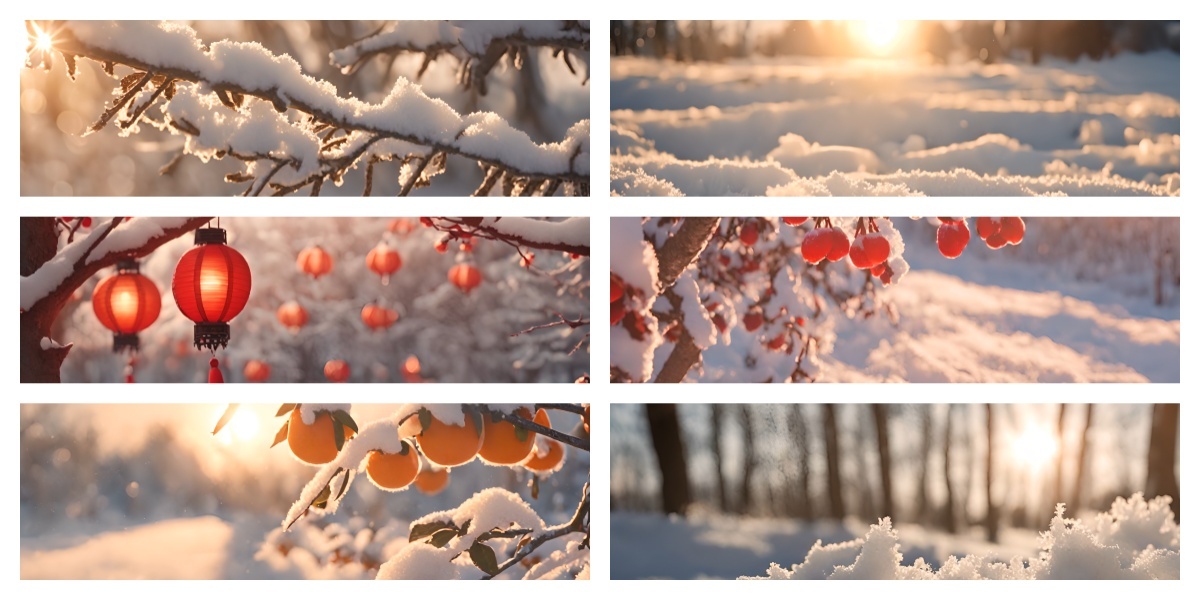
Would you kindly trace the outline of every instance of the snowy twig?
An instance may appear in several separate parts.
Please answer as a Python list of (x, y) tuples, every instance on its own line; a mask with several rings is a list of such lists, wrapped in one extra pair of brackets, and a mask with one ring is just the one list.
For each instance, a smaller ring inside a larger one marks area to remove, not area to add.
[(535, 331), (543, 329), (565, 325), (573, 329), (590, 324), (590, 320), (586, 318), (582, 318), (574, 320), (568, 319), (561, 314), (556, 312), (555, 315), (559, 317), (558, 321), (542, 324), (532, 326), (524, 330), (510, 334), (510, 337), (515, 337)]
[[(436, 230), (450, 233), (453, 237), (466, 235), (503, 242), (521, 251), (522, 247), (559, 251), (582, 256), (590, 256), (590, 246), (577, 230), (582, 226), (585, 231), (583, 235), (586, 239), (587, 218), (573, 218), (558, 222), (536, 221), (514, 217), (498, 218), (462, 218), (438, 217), (432, 219), (432, 225)], [(536, 227), (540, 230), (537, 236), (520, 230)], [(561, 235), (556, 234), (561, 230)]]
[(571, 533), (583, 532), (588, 534), (590, 518), (590, 484), (585, 484), (581, 501), (575, 513), (570, 521), (561, 525), (548, 528), (540, 535), (533, 539), (527, 544), (518, 549), (513, 556), (500, 565), (496, 574), (486, 575), (481, 579), (489, 580), (519, 562), (539, 547), (545, 543)]
[[(532, 432), (540, 434), (584, 451), (590, 451), (590, 444), (588, 440), (566, 434), (542, 425), (514, 414), (500, 411), (489, 411), (494, 417), (510, 422)], [(463, 405), (478, 410), (488, 411), (488, 405)]]

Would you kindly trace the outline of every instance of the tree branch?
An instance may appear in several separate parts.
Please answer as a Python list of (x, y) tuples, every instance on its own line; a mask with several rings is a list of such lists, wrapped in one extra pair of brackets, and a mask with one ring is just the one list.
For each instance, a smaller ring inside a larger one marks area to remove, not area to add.
[[(496, 219), (490, 224), (479, 218), (463, 218), (437, 217), (432, 219), (433, 228), (459, 237), (466, 235), (503, 242), (519, 250), (523, 247), (558, 251), (583, 256), (590, 256), (590, 246), (563, 241), (556, 241), (536, 240), (516, 234), (506, 232), (496, 225), (501, 219)], [(570, 219), (557, 223), (568, 223)]]
[[(570, 521), (561, 525), (546, 529), (543, 533), (515, 552), (513, 556), (500, 565), (496, 576), (519, 562), (539, 547), (545, 543), (571, 533), (582, 532), (587, 533), (590, 513), (590, 484), (585, 484), (583, 491), (583, 497), (575, 513)], [(485, 575), (482, 580), (491, 580), (496, 575)]]

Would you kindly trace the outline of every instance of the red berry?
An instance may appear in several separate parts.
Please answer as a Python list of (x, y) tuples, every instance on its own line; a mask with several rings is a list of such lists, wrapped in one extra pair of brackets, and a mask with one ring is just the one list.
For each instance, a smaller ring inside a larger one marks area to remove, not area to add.
[(626, 313), (626, 310), (623, 303), (617, 302), (610, 303), (610, 325), (616, 325), (623, 319)]
[(725, 254), (721, 254), (718, 258), (718, 260), (722, 266), (728, 267), (731, 263), (731, 259), (729, 255)]
[(1021, 217), (1003, 217), (1001, 220), (1000, 233), (1009, 244), (1017, 245), (1022, 242), (1025, 232), (1025, 223)]
[(767, 347), (772, 350), (777, 350), (783, 347), (786, 341), (786, 335), (781, 333), (766, 343)]
[(943, 223), (938, 227), (936, 238), (938, 248), (942, 255), (951, 259), (956, 258), (962, 254), (970, 239), (970, 231), (964, 221), (957, 220)]
[(801, 253), (803, 258), (810, 264), (816, 264), (827, 257), (833, 244), (833, 238), (832, 231), (828, 228), (816, 228), (806, 233), (801, 243)]
[(570, 253), (570, 255), (569, 255), (572, 260), (576, 260), (580, 258), (581, 256), (580, 254), (576, 253)]
[(533, 264), (535, 257), (535, 253), (527, 253), (521, 260), (521, 266), (528, 268)]
[(706, 310), (710, 312), (716, 311), (715, 310), (721, 305), (719, 304), (721, 303), (713, 301), (715, 302), (711, 302), (705, 306)]
[(752, 221), (743, 225), (740, 231), (739, 236), (743, 244), (748, 246), (752, 246), (757, 242), (759, 235), (757, 223)]
[(880, 233), (876, 232), (856, 237), (850, 248), (849, 253), (850, 258), (855, 267), (862, 269), (869, 269), (886, 261), (890, 250), (890, 245)]
[(1001, 232), (998, 231), (987, 237), (985, 241), (989, 248), (993, 249), (997, 249), (1005, 246), (1008, 242)]
[(803, 317), (798, 316), (794, 318), (795, 323), (799, 326), (802, 327), (804, 326), (806, 321), (805, 321), (804, 317)]
[(712, 321), (714, 325), (722, 333), (726, 332), (728, 326), (723, 316), (718, 314), (712, 316)]
[(999, 231), (1001, 222), (1000, 218), (990, 217), (976, 217), (976, 233), (980, 239), (986, 240)]
[(92, 217), (83, 217), (80, 223), (81, 227), (86, 228), (90, 228), (92, 225)]
[(871, 274), (876, 277), (882, 276), (885, 271), (887, 267), (887, 263), (881, 263), (876, 265), (870, 269)]
[(850, 249), (850, 242), (844, 231), (840, 228), (832, 228), (830, 235), (832, 242), (826, 259), (832, 262), (836, 262), (846, 257)]
[(782, 217), (783, 222), (788, 225), (794, 226), (798, 226), (802, 224), (808, 220), (808, 217)]
[(624, 283), (620, 277), (610, 272), (610, 303), (615, 302), (624, 296)]
[(752, 332), (762, 326), (764, 320), (761, 311), (753, 310), (744, 316), (743, 323), (747, 331)]
[(445, 253), (448, 248), (447, 242), (443, 240), (435, 244), (434, 249), (439, 253)]
[(673, 323), (664, 333), (664, 338), (668, 341), (673, 343), (678, 341), (680, 337), (682, 329), (678, 323)]

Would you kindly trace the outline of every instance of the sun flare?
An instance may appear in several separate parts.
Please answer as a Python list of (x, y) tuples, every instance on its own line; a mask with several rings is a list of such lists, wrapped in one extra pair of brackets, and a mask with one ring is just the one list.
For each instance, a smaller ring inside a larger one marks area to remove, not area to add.
[[(228, 446), (236, 442), (245, 442), (253, 440), (260, 430), (260, 419), (254, 412), (244, 407), (237, 411), (229, 422), (215, 437), (218, 443)], [(214, 422), (224, 411), (224, 407), (219, 407), (216, 411), (213, 418)]]
[(858, 35), (871, 53), (877, 56), (883, 56), (891, 53), (897, 45), (901, 36), (901, 22), (892, 20), (871, 20), (859, 22)]
[(53, 40), (51, 36), (44, 31), (39, 31), (36, 36), (35, 49), (41, 51), (48, 51), (52, 49), (53, 45)]
[(1033, 471), (1039, 471), (1049, 466), (1056, 456), (1058, 449), (1058, 441), (1053, 433), (1043, 428), (1029, 427), (1012, 439), (1010, 450), (1013, 459), (1023, 468)]

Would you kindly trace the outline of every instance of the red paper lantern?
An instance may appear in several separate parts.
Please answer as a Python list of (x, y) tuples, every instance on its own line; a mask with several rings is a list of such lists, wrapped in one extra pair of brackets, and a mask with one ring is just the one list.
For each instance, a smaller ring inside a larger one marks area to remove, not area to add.
[(390, 275), (400, 269), (403, 263), (401, 257), (398, 252), (382, 242), (380, 242), (377, 246), (370, 251), (366, 258), (366, 264), (370, 270), (380, 275), (383, 285), (387, 285)]
[(327, 362), (324, 367), (324, 373), (327, 379), (334, 383), (343, 383), (349, 379), (350, 375), (350, 367), (346, 361), (338, 359), (334, 359)]
[(250, 382), (260, 383), (266, 381), (270, 378), (271, 370), (270, 366), (266, 362), (255, 359), (247, 361), (243, 373), (245, 379)]
[(482, 277), (478, 269), (473, 265), (465, 263), (460, 263), (452, 267), (448, 273), (448, 280), (463, 292), (469, 294), (472, 290), (480, 285), (482, 281)]
[(138, 333), (151, 325), (158, 318), (161, 308), (161, 294), (155, 284), (147, 277), (139, 273), (137, 263), (129, 258), (118, 263), (116, 273), (105, 278), (98, 283), (92, 295), (92, 304), (95, 315), (104, 327), (113, 332), (113, 351), (129, 350), (136, 351), (139, 346)]
[(388, 328), (398, 320), (399, 316), (397, 311), (374, 304), (368, 304), (361, 310), (361, 318), (364, 324), (374, 330), (383, 330)]
[(421, 368), (420, 362), (418, 357), (414, 355), (410, 355), (401, 366), (401, 373), (404, 380), (409, 383), (418, 383), (423, 380), (420, 374)]
[(390, 221), (388, 228), (390, 232), (401, 235), (405, 235), (414, 230), (416, 226), (412, 220), (404, 218), (397, 218)]
[(306, 325), (309, 319), (309, 315), (302, 305), (295, 301), (290, 301), (281, 305), (277, 310), (276, 316), (278, 321), (294, 333)]
[(319, 246), (311, 246), (301, 251), (298, 256), (297, 261), (297, 265), (298, 269), (316, 279), (331, 272), (333, 264), (331, 256), (323, 249)]
[(226, 346), (230, 338), (229, 322), (241, 312), (247, 303), (251, 289), (251, 271), (244, 257), (226, 244), (226, 231), (220, 228), (196, 229), (195, 240), (196, 246), (181, 257), (173, 277), (172, 292), (179, 310), (196, 324), (194, 330), (194, 343), (197, 348), (207, 348), (215, 352), (216, 348)]

